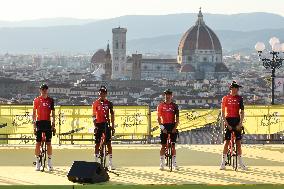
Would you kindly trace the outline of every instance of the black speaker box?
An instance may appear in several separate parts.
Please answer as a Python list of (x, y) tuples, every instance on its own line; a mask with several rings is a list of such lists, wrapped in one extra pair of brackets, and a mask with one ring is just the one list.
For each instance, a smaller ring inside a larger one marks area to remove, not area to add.
[(102, 165), (96, 162), (76, 161), (74, 161), (70, 170), (67, 176), (69, 181), (80, 183), (96, 183), (105, 182), (109, 181), (109, 176), (107, 172), (105, 170)]

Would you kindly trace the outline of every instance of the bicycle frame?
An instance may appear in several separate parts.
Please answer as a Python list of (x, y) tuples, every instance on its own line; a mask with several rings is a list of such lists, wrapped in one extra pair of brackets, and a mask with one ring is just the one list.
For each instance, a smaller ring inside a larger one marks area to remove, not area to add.
[(100, 142), (99, 149), (100, 157), (99, 155), (100, 161), (101, 165), (102, 164), (105, 169), (106, 167), (106, 158), (108, 154), (106, 140), (106, 132), (107, 126), (105, 126), (105, 130), (102, 134)]
[(165, 150), (166, 166), (169, 166), (169, 170), (172, 171), (172, 149), (173, 147), (171, 139), (171, 133), (166, 134), (168, 135), (167, 138), (167, 142)]
[(228, 147), (227, 160), (226, 165), (232, 166), (234, 170), (237, 170), (237, 155), (238, 157), (237, 151), (236, 140), (236, 136), (234, 131), (231, 132), (231, 137), (230, 142)]
[(42, 137), (41, 146), (39, 158), (40, 158), (39, 160), (40, 166), (41, 164), (42, 169), (41, 171), (43, 172), (45, 168), (46, 164), (47, 150), (46, 137), (45, 132), (42, 132)]

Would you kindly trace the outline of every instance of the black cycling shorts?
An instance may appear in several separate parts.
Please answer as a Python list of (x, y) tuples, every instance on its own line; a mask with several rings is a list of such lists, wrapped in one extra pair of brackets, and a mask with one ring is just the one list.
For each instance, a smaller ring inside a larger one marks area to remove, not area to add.
[(45, 132), (46, 140), (46, 142), (51, 142), (52, 136), (52, 134), (51, 121), (42, 120), (40, 121), (36, 121), (36, 130), (37, 128), (36, 136), (36, 140), (37, 142), (41, 142), (42, 140), (42, 133)]
[(231, 134), (233, 130), (235, 132), (236, 140), (241, 140), (242, 138), (242, 136), (241, 131), (236, 131), (236, 128), (237, 126), (240, 122), (240, 118), (236, 117), (237, 118), (226, 118), (226, 119), (228, 123), (232, 128), (231, 132), (227, 127), (226, 129), (225, 136), (225, 140), (231, 140)]
[(110, 128), (108, 123), (106, 122), (104, 123), (96, 123), (97, 131), (95, 135), (95, 143), (98, 144), (99, 144), (102, 136), (102, 133), (104, 133), (106, 128), (106, 141), (107, 143), (111, 141), (111, 128)]
[[(160, 134), (161, 144), (165, 144), (167, 143), (167, 139), (168, 135), (167, 133), (163, 133), (162, 129)], [(171, 123), (173, 124), (163, 124), (163, 125), (167, 131), (168, 132), (172, 132), (173, 128), (175, 127), (175, 123)], [(174, 144), (176, 141), (177, 137), (177, 133), (171, 133), (171, 140)]]

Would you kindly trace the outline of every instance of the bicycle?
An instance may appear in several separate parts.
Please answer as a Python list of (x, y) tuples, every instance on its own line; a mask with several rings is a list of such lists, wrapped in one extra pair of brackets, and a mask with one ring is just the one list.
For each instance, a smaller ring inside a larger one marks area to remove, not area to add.
[(101, 165), (105, 168), (103, 169), (107, 169), (106, 164), (106, 158), (108, 154), (107, 147), (106, 137), (107, 123), (105, 126), (105, 129), (103, 133), (102, 134), (99, 147), (99, 157)]
[(173, 163), (172, 160), (173, 156), (172, 154), (173, 144), (171, 140), (171, 133), (167, 133), (168, 137), (167, 136), (167, 141), (165, 149), (165, 156), (166, 162), (166, 166), (168, 166), (170, 171), (172, 171), (173, 167)]
[[(227, 165), (232, 166), (235, 171), (237, 171), (238, 165), (238, 154), (236, 142), (236, 135), (234, 130), (232, 130), (231, 135), (230, 144), (229, 142), (227, 157), (227, 162), (226, 160), (225, 165)], [(242, 134), (245, 134), (244, 127), (240, 128), (242, 129)]]
[[(46, 165), (47, 154), (47, 150), (46, 137), (45, 132), (42, 132), (42, 137), (40, 150), (39, 159), (40, 167), (42, 168), (41, 170), (43, 173)], [(33, 162), (34, 165), (36, 165), (36, 162)]]
[(237, 170), (237, 160), (238, 162), (237, 157), (238, 153), (237, 152), (236, 140), (235, 133), (236, 132), (232, 131), (231, 136), (230, 143), (228, 147), (227, 160), (225, 163), (225, 165), (227, 165), (232, 166), (235, 171)]

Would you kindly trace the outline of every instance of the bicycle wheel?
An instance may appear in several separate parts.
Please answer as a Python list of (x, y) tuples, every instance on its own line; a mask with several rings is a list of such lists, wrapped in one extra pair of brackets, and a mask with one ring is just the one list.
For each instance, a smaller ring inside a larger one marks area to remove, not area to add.
[(42, 142), (41, 147), (41, 163), (42, 171), (44, 171), (46, 164), (47, 151), (46, 148), (47, 150), (46, 142)]
[(227, 154), (227, 160), (225, 165), (227, 165), (231, 166), (231, 156), (230, 147)]
[(165, 150), (165, 156), (166, 166), (168, 166), (169, 159), (168, 158), (168, 150), (166, 146), (164, 150)]
[(233, 147), (233, 152), (232, 157), (233, 155), (233, 161), (232, 166), (234, 170), (237, 170), (237, 154), (236, 145), (234, 142)]
[(104, 146), (103, 155), (103, 167), (106, 168), (106, 160), (107, 152), (107, 148), (106, 144), (102, 145)]
[(169, 170), (172, 171), (172, 144), (169, 144), (168, 149), (168, 153), (169, 163), (168, 167), (169, 165)]
[(238, 152), (237, 154), (238, 150), (237, 152), (237, 146), (235, 142), (235, 162), (234, 166), (235, 172), (237, 170), (238, 166)]
[(103, 165), (103, 158), (104, 154), (103, 156), (104, 149), (104, 145), (101, 145), (99, 149), (99, 152), (100, 164)]

